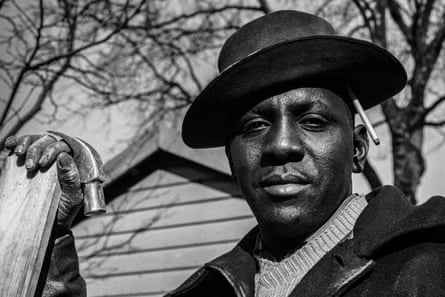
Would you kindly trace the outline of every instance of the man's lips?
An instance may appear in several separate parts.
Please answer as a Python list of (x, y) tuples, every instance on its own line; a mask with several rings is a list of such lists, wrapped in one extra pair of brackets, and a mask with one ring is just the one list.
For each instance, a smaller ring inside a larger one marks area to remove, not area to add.
[(272, 174), (268, 175), (261, 179), (259, 184), (263, 190), (272, 196), (282, 197), (284, 198), (295, 195), (303, 189), (309, 183), (307, 179), (299, 175), (288, 173), (283, 174)]

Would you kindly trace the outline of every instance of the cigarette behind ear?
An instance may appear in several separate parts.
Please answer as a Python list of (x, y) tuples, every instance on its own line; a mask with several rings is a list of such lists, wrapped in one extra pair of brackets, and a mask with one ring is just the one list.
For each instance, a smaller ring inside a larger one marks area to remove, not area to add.
[(368, 132), (375, 145), (379, 145), (380, 143), (380, 139), (379, 139), (375, 130), (372, 124), (366, 114), (357, 97), (352, 88), (348, 86), (347, 89), (349, 95), (352, 100), (353, 105), (356, 111), (360, 117)]

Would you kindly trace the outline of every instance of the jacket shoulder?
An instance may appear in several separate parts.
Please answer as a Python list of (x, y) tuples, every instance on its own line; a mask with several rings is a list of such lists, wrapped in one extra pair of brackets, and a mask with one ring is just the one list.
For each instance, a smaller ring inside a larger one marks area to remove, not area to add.
[(422, 242), (417, 244), (395, 249), (391, 252), (380, 255), (374, 259), (375, 265), (367, 276), (357, 285), (350, 290), (345, 296), (380, 296), (403, 297), (407, 296), (414, 297), (445, 297), (445, 244), (434, 242)]
[[(401, 268), (395, 284), (395, 289), (399, 292), (404, 292), (403, 296), (409, 296), (410, 292), (425, 292), (424, 296), (445, 296), (445, 244), (437, 243), (421, 243), (421, 244), (411, 247), (412, 252), (409, 252), (409, 259), (401, 265)], [(436, 293), (441, 293), (440, 295), (436, 295)]]
[(380, 248), (388, 247), (390, 250), (392, 245), (399, 245), (403, 246), (412, 245), (423, 243), (440, 243), (445, 244), (445, 239), (443, 235), (445, 231), (445, 198), (440, 196), (436, 196), (431, 198), (423, 204), (415, 207), (410, 213), (396, 224), (383, 236)]
[(368, 195), (368, 205), (357, 221), (354, 231), (354, 236), (357, 240), (357, 249), (360, 255), (368, 257), (376, 253), (382, 252), (382, 249), (392, 248), (399, 245), (404, 246), (421, 242), (445, 242), (445, 238), (441, 235), (445, 230), (445, 198), (441, 196), (436, 196), (432, 197), (422, 204), (417, 206), (412, 205), (402, 193), (394, 187), (390, 186), (386, 186), (373, 192)]

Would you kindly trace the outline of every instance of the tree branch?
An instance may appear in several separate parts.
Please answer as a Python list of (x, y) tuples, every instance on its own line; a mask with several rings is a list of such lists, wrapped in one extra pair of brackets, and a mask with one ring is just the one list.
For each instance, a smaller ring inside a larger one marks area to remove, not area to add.
[(382, 186), (382, 183), (377, 173), (373, 167), (366, 158), (363, 170), (363, 175), (365, 176), (368, 183), (371, 189), (374, 189)]
[(266, 14), (267, 14), (271, 12), (272, 12), (272, 10), (270, 5), (267, 0), (258, 0), (258, 1), (260, 5), (260, 9)]
[(414, 46), (414, 39), (411, 31), (409, 27), (405, 22), (401, 13), (401, 9), (399, 4), (398, 4), (396, 0), (387, 0), (389, 11), (394, 21), (397, 25), (400, 30), (405, 37), (409, 45), (410, 44), (413, 48)]
[[(228, 10), (246, 10), (259, 11), (264, 12), (263, 8), (257, 6), (235, 5), (227, 5), (220, 7), (214, 8), (210, 8), (197, 10), (191, 13), (186, 14), (182, 14), (165, 21), (154, 24), (152, 24), (151, 28), (158, 28), (167, 26), (185, 19), (189, 19), (201, 15), (206, 15), (219, 13)], [(140, 29), (146, 30), (147, 28), (145, 26)], [(133, 29), (138, 27), (132, 27)]]
[(29, 57), (26, 61), (19, 74), (9, 97), (8, 103), (5, 108), (0, 119), (0, 128), (4, 125), (5, 120), (14, 101), (22, 81), (26, 74), (30, 69), (30, 65), (35, 57), (40, 48), (41, 37), (42, 35), (42, 31), (44, 24), (44, 13), (43, 0), (39, 0), (39, 24), (37, 30), (37, 35), (35, 39), (35, 44), (34, 48)]
[(423, 113), (423, 118), (427, 118), (425, 117), (434, 110), (441, 104), (445, 102), (445, 95), (441, 97), (440, 97), (433, 102), (430, 106), (426, 107)]
[(445, 125), (445, 120), (440, 120), (442, 121), (426, 121), (424, 124), (425, 126), (430, 127), (444, 127)]
[(371, 18), (369, 18), (366, 14), (366, 7), (365, 7), (367, 4), (358, 0), (353, 0), (354, 3), (358, 9), (362, 17), (364, 24), (364, 25), (368, 30), (368, 32), (372, 41), (375, 41), (375, 33), (374, 31), (375, 29), (371, 22)]
[[(50, 79), (46, 84), (42, 85), (42, 90), (38, 97), (35, 101), (32, 108), (24, 115), (22, 116), (20, 120), (15, 123), (9, 130), (4, 139), (0, 139), (0, 147), (3, 147), (4, 142), (6, 137), (12, 134), (16, 134), (19, 129), (27, 122), (31, 119), (41, 110), (43, 102), (52, 91), (54, 86), (61, 76), (68, 68), (72, 57), (68, 57), (64, 62), (59, 69)], [(67, 51), (72, 50), (74, 45), (75, 35), (75, 31), (76, 23), (70, 25), (70, 29), (68, 33), (68, 38)], [(43, 16), (43, 0), (40, 0), (40, 10)], [(43, 17), (42, 15), (41, 24), (43, 28)]]
[(441, 22), (441, 25), (436, 33), (434, 38), (433, 39), (430, 43), (426, 50), (427, 54), (432, 56), (433, 58), (436, 57), (436, 59), (434, 59), (434, 63), (437, 58), (437, 57), (442, 49), (445, 38), (445, 10), (440, 18)]
[(419, 31), (418, 32), (421, 37), (424, 41), (427, 37), (427, 33), (429, 24), (430, 24), (431, 18), (431, 14), (433, 10), (434, 6), (434, 4), (436, 0), (427, 0), (425, 4), (423, 5), (422, 10), (419, 16), (420, 17), (419, 26), (421, 30)]
[(30, 66), (30, 69), (35, 70), (41, 67), (58, 61), (66, 58), (74, 56), (79, 53), (86, 50), (98, 45), (105, 43), (118, 33), (127, 25), (129, 21), (135, 17), (145, 2), (146, 1), (142, 0), (137, 7), (129, 17), (128, 15), (122, 24), (121, 24), (104, 37), (103, 38), (90, 43), (80, 47), (61, 55), (55, 56), (47, 60)]

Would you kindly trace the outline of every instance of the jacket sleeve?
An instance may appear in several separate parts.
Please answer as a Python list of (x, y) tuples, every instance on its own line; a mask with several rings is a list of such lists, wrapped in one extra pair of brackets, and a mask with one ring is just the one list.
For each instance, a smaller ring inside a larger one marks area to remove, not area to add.
[(86, 297), (86, 287), (85, 282), (79, 273), (79, 263), (77, 253), (75, 247), (73, 234), (69, 233), (54, 240), (50, 240), (49, 244), (37, 286), (35, 297), (60, 297), (65, 296), (82, 297)]

